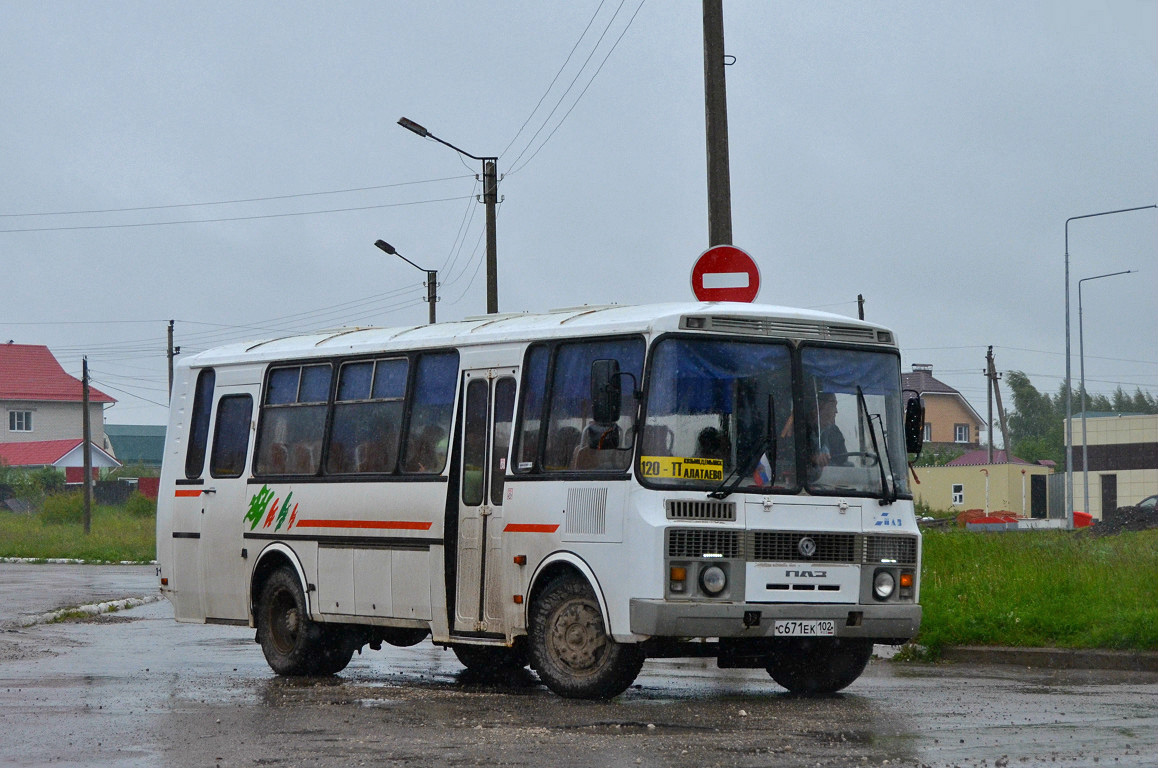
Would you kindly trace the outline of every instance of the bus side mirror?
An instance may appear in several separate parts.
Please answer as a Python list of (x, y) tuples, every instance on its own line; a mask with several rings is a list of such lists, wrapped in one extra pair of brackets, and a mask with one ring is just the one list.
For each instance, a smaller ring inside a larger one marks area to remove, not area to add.
[(621, 409), (621, 383), (619, 363), (614, 359), (593, 360), (591, 371), (591, 395), (593, 420), (600, 424), (610, 424), (619, 421)]
[(905, 424), (904, 428), (906, 447), (908, 452), (919, 456), (923, 447), (924, 437), (924, 427), (925, 409), (922, 400), (918, 397), (912, 397), (907, 402), (905, 413)]

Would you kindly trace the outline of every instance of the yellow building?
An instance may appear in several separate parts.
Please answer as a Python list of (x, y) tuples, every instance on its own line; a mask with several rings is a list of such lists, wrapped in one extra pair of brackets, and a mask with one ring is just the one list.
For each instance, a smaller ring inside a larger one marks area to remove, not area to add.
[[(1011, 463), (987, 464), (987, 450), (978, 450), (967, 453), (945, 466), (933, 467), (918, 467), (910, 472), (910, 485), (917, 501), (925, 503), (933, 510), (951, 511), (955, 513), (978, 509), (990, 514), (1004, 512), (1023, 517), (1047, 517), (1047, 477), (1053, 473), (1052, 467), (1029, 463), (1014, 457)], [(994, 462), (1005, 462), (1005, 451), (994, 450)]]
[(1074, 508), (1081, 510), (1085, 505), (1085, 482), (1088, 477), (1090, 513), (1099, 520), (1103, 517), (1103, 510), (1136, 504), (1145, 497), (1158, 492), (1158, 415), (1125, 415), (1114, 413), (1086, 413), (1086, 446), (1089, 462), (1088, 476), (1083, 471), (1082, 424), (1080, 414), (1075, 414), (1072, 423), (1074, 470)]

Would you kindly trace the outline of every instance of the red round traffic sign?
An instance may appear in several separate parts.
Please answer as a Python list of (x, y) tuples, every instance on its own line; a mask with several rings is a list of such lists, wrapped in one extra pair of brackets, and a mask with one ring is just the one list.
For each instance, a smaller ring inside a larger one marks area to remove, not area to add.
[(750, 302), (754, 300), (760, 288), (760, 275), (755, 261), (745, 251), (730, 245), (718, 245), (710, 248), (698, 257), (692, 271), (692, 288), (696, 298), (702, 301), (723, 301)]

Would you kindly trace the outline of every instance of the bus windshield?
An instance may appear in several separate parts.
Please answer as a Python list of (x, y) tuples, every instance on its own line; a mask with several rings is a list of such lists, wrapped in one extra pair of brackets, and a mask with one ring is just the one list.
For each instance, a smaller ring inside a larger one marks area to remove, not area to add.
[(806, 416), (800, 423), (807, 425), (800, 437), (804, 443), (807, 490), (816, 495), (848, 494), (881, 496), (888, 499), (907, 492), (907, 470), (902, 426), (899, 360), (894, 353), (807, 346), (801, 350), (803, 401)]
[(787, 423), (792, 411), (791, 351), (787, 345), (767, 342), (723, 341), (716, 339), (669, 337), (658, 342), (653, 353), (641, 447), (640, 474), (646, 483), (669, 487), (714, 489), (729, 476), (736, 478), (736, 488), (790, 489), (796, 486), (796, 449)]
[(714, 492), (797, 492), (803, 487), (812, 495), (846, 495), (891, 498), (907, 492), (907, 473), (901, 424), (899, 359), (896, 353), (809, 345), (799, 350), (799, 379), (793, 380), (793, 352), (786, 344), (668, 336), (657, 343), (652, 356), (640, 453), (640, 477), (647, 485)]

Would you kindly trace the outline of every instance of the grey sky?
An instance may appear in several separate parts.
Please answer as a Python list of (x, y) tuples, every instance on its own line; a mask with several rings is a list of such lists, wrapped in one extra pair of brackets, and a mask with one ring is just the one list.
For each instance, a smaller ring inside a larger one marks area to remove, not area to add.
[[(690, 300), (689, 270), (707, 244), (701, 4), (698, 0), (466, 3), (34, 3), (0, 0), (0, 251), (3, 261), (0, 340), (48, 344), (74, 375), (87, 352), (96, 384), (121, 400), (106, 416), (111, 423), (164, 423), (166, 321), (176, 318), (177, 342), (188, 353), (231, 339), (346, 324), (401, 325), (426, 321), (422, 272), (372, 247), (380, 237), (423, 267), (441, 269), (440, 320), (484, 312), (483, 209), (472, 198), (479, 165), (395, 125), (403, 114), (474, 155), (500, 155), (499, 298), (502, 311), (531, 311), (590, 303)], [(857, 293), (866, 295), (866, 316), (896, 329), (906, 365), (924, 361), (985, 413), (984, 347), (995, 345), (999, 370), (1024, 369), (1040, 390), (1056, 391), (1064, 374), (1064, 222), (1070, 216), (1158, 203), (1158, 1), (806, 3), (724, 1), (728, 88), (734, 242), (757, 258), (763, 276), (759, 302), (821, 308), (855, 317)], [(1078, 378), (1077, 279), (1135, 267), (1139, 273), (1084, 284), (1086, 378), (1091, 392), (1158, 390), (1158, 210), (1149, 210), (1071, 223), (1074, 379)], [(190, 204), (357, 189), (361, 191), (217, 205)], [(188, 207), (50, 216), (14, 215), (168, 206)], [(114, 226), (211, 219), (208, 223)]]

